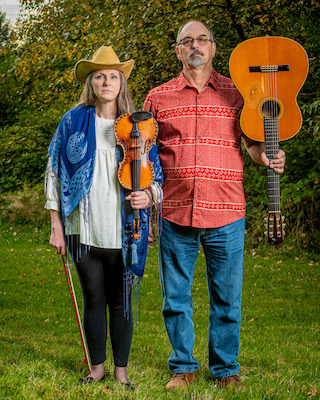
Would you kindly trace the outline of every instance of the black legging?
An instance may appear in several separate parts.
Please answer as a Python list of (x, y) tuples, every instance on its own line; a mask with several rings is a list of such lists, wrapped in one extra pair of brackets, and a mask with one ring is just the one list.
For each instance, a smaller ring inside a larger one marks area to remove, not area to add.
[[(115, 249), (103, 249), (92, 247), (88, 250), (82, 244), (81, 256), (77, 255), (75, 250), (77, 247), (75, 244), (78, 238), (73, 237), (69, 246), (70, 251), (76, 266), (82, 290), (84, 302), (84, 327), (92, 365), (103, 363), (106, 359), (107, 322), (106, 307), (108, 304), (110, 321), (109, 325), (111, 342), (113, 353), (114, 365), (118, 367), (126, 367), (128, 360), (131, 344), (133, 329), (132, 318), (128, 319), (125, 315), (123, 298), (124, 292), (124, 281), (123, 276), (124, 268), (121, 250)], [(130, 315), (132, 314), (131, 295), (131, 287), (129, 300), (130, 310)]]

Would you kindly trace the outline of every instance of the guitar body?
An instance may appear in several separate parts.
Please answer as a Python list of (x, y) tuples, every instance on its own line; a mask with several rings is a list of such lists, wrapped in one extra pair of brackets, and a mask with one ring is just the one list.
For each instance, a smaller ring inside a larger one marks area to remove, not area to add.
[[(279, 141), (291, 138), (300, 130), (302, 123), (301, 113), (297, 103), (297, 96), (306, 78), (308, 71), (308, 57), (302, 46), (293, 40), (281, 37), (262, 37), (247, 40), (237, 46), (230, 57), (230, 73), (233, 81), (243, 97), (244, 101), (244, 107), (241, 116), (241, 127), (246, 136), (257, 141), (265, 141), (264, 128), (264, 109), (268, 101), (274, 101), (278, 110), (279, 132)], [(288, 66), (288, 70), (273, 72), (271, 66)], [(264, 67), (266, 72), (250, 72), (250, 67)]]
[[(298, 133), (302, 124), (302, 117), (297, 102), (297, 96), (306, 78), (308, 71), (308, 57), (302, 46), (293, 40), (281, 37), (261, 37), (247, 40), (238, 45), (231, 55), (229, 67), (232, 79), (244, 99), (244, 105), (240, 119), (241, 127), (246, 136), (254, 140), (266, 143), (266, 154), (270, 161), (279, 151), (279, 141), (289, 139)], [(280, 177), (272, 169), (268, 168), (268, 184), (269, 212), (267, 228), (268, 242), (273, 245), (281, 243), (284, 237), (283, 220), (280, 209)]]

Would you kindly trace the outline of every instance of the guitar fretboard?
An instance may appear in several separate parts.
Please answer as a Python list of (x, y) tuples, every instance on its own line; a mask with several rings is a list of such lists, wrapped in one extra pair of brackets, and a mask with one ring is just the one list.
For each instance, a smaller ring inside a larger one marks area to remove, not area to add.
[[(278, 117), (270, 118), (264, 117), (265, 142), (266, 144), (266, 154), (269, 160), (272, 160), (279, 151), (279, 124)], [(268, 167), (267, 171), (268, 181), (268, 188), (269, 208), (270, 212), (280, 212), (280, 178), (278, 173)]]

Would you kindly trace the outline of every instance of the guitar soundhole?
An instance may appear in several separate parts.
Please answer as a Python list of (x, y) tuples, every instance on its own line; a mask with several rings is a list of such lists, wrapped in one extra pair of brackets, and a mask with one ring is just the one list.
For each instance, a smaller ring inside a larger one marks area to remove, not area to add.
[(263, 105), (261, 110), (264, 117), (267, 118), (271, 119), (275, 118), (279, 115), (280, 111), (280, 107), (278, 103), (277, 102), (272, 100), (267, 100)]

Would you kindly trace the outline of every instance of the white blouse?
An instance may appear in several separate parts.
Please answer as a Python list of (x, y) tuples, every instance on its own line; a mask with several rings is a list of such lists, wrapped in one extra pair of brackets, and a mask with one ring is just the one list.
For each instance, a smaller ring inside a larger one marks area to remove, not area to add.
[[(78, 206), (66, 220), (65, 225), (65, 232), (67, 235), (72, 234), (80, 234), (80, 242), (86, 245), (103, 248), (121, 249), (122, 245), (121, 232), (122, 232), (121, 217), (120, 189), (117, 176), (116, 145), (113, 129), (115, 120), (104, 119), (97, 116), (95, 118), (96, 143), (95, 164), (92, 185), (89, 194), (82, 199)], [(49, 156), (46, 174), (46, 199), (45, 208), (60, 211), (59, 189), (59, 182), (57, 177), (53, 170), (51, 160)]]

